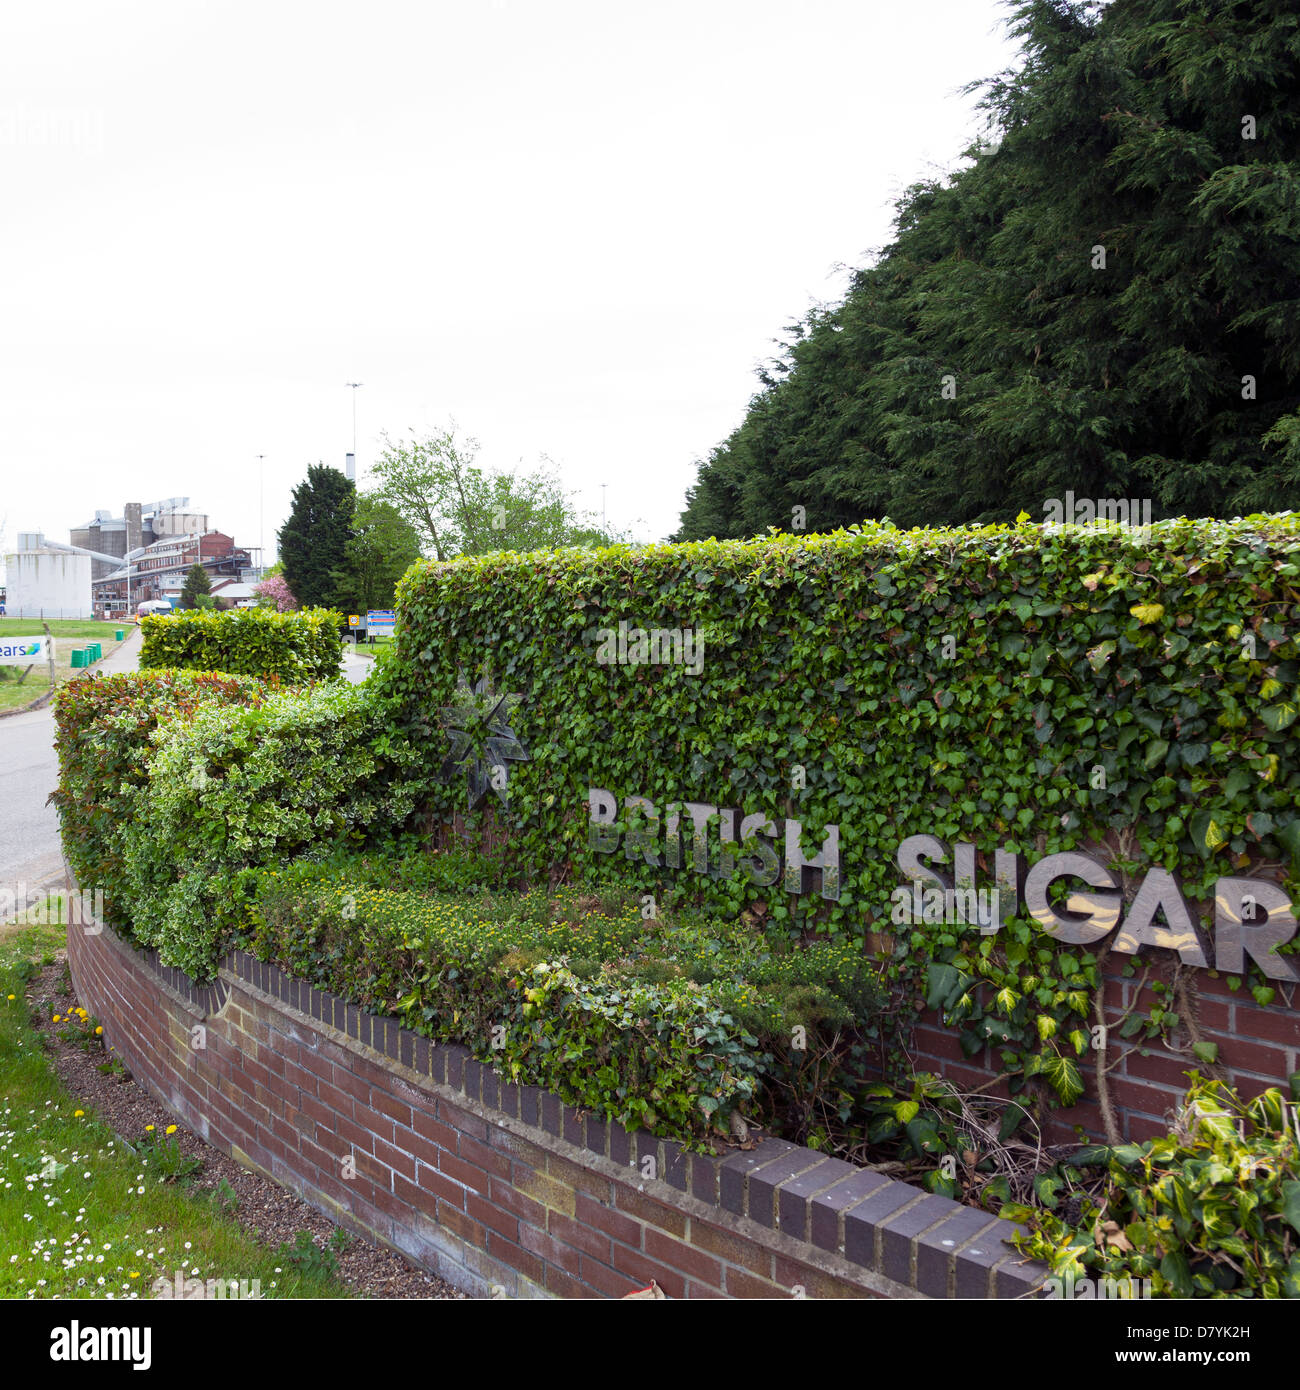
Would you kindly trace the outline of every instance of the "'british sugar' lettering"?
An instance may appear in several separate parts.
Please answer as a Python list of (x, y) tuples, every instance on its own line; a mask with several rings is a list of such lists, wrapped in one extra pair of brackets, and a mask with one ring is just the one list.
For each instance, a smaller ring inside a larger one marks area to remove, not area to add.
[[(604, 788), (588, 789), (589, 847), (594, 853), (616, 854), (621, 840), (627, 858), (647, 866), (687, 870), (713, 878), (728, 878), (739, 868), (755, 886), (773, 886), (782, 876), (785, 892), (802, 895), (815, 883), (823, 899), (838, 900), (840, 888), (839, 825), (824, 826), (820, 848), (811, 854), (805, 846), (803, 824), (786, 818), (780, 828), (762, 813), (740, 817), (738, 810), (690, 801), (667, 803), (662, 816), (656, 804), (643, 796), (624, 797), (622, 820), (617, 796)], [(710, 828), (716, 819), (719, 828), (716, 843), (711, 840)], [(777, 843), (784, 848), (784, 876), (777, 848)]]
[[(1184, 964), (1241, 974), (1249, 956), (1271, 980), (1300, 983), (1296, 957), (1278, 954), (1278, 948), (1296, 935), (1297, 925), (1288, 894), (1272, 881), (1223, 876), (1216, 882), (1213, 942), (1185, 897), (1175, 875), (1158, 865), (1148, 870), (1126, 912), (1118, 880), (1097, 857), (1076, 850), (1047, 855), (1028, 868), (1020, 854), (1006, 848), (995, 853), (995, 876), (1004, 919), (1022, 907), (1046, 934), (1071, 945), (1095, 945), (1114, 933), (1113, 951), (1134, 955), (1147, 945), (1173, 950)], [(971, 889), (975, 874), (975, 847), (968, 843), (953, 844), (951, 857), (945, 843), (932, 835), (918, 834), (901, 841), (895, 858), (899, 872), (919, 892), (951, 893), (955, 887)], [(1064, 881), (1067, 891), (1064, 901), (1054, 901), (1053, 886)], [(951, 862), (953, 875), (943, 871)]]

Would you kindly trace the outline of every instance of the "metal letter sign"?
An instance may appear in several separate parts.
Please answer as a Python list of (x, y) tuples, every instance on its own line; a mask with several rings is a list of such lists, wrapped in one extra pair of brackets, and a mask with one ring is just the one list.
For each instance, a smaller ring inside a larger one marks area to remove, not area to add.
[[(776, 825), (762, 814), (744, 816), (737, 829), (737, 810), (689, 801), (667, 803), (663, 817), (654, 802), (638, 795), (624, 798), (624, 823), (618, 821), (618, 798), (606, 789), (592, 788), (588, 791), (589, 819), (589, 847), (594, 853), (617, 853), (621, 837), (627, 858), (653, 867), (684, 868), (711, 878), (729, 878), (738, 866), (755, 886), (770, 887), (781, 877), (781, 860), (771, 841), (779, 841), (785, 849), (784, 891), (797, 895), (807, 891), (805, 870), (820, 873), (820, 896), (838, 901), (840, 884), (839, 825), (824, 826), (820, 850), (810, 857), (804, 850), (802, 823), (786, 818), (779, 834)], [(709, 823), (715, 815), (720, 821), (719, 846), (710, 846)]]
[[(1237, 975), (1244, 972), (1246, 955), (1255, 961), (1269, 978), (1291, 983), (1300, 981), (1297, 957), (1277, 954), (1277, 948), (1294, 937), (1298, 926), (1287, 892), (1272, 881), (1223, 877), (1216, 884), (1213, 942), (1188, 903), (1175, 876), (1159, 865), (1149, 869), (1125, 912), (1119, 883), (1098, 857), (1077, 851), (1049, 854), (1024, 872), (1024, 861), (1010, 849), (996, 852), (995, 873), (1005, 916), (1014, 915), (1023, 888), (1023, 907), (1046, 934), (1072, 945), (1096, 945), (1118, 928), (1112, 947), (1117, 953), (1136, 954), (1148, 945), (1175, 951), (1185, 965), (1223, 970)], [(949, 863), (948, 846), (932, 835), (914, 835), (901, 842), (897, 855), (898, 870), (910, 883), (951, 891), (953, 883), (933, 865)], [(951, 848), (957, 882), (970, 887), (975, 873), (975, 847), (961, 842)], [(1069, 879), (1082, 880), (1088, 889), (1070, 888), (1063, 902), (1053, 902), (1052, 886)]]

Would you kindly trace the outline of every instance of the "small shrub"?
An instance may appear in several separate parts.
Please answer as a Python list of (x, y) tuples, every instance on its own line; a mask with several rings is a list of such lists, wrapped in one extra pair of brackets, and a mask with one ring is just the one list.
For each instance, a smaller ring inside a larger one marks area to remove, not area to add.
[(340, 1229), (336, 1229), (325, 1245), (317, 1245), (308, 1231), (299, 1231), (293, 1245), (282, 1243), (278, 1249), (277, 1256), (304, 1275), (312, 1277), (333, 1278), (338, 1272), (338, 1256), (350, 1243), (350, 1237)]
[(422, 774), (411, 746), (392, 730), (365, 688), (338, 683), (297, 694), (281, 694), (249, 707), (201, 708), (160, 728), (147, 784), (132, 787), (125, 798), (126, 823), (120, 834), (122, 873), (131, 904), (131, 928), (138, 941), (158, 947), (161, 960), (200, 978), (212, 977), (232, 924), (238, 920), (247, 871), (344, 846), (359, 847), (400, 830), (417, 803)]
[(1052, 1275), (1067, 1282), (1084, 1278), (1149, 1279), (1155, 1296), (1186, 1298), (1241, 1297), (1300, 1298), (1300, 1092), (1300, 1075), (1291, 1077), (1291, 1100), (1272, 1088), (1247, 1103), (1225, 1084), (1191, 1073), (1192, 1083), (1168, 1137), (1110, 1148), (1095, 1146), (1072, 1159), (1075, 1164), (1100, 1163), (1107, 1171), (1100, 1199), (1085, 1201), (1079, 1220), (1070, 1224), (1052, 1212), (1015, 1205), (1003, 1207), (1002, 1215), (1029, 1224), (1030, 1232), (1016, 1241), (1023, 1253), (1047, 1262)]
[(131, 926), (123, 865), (126, 839), (130, 832), (137, 795), (148, 783), (153, 734), (166, 722), (206, 706), (225, 705), (255, 706), (279, 688), (279, 681), (186, 672), (162, 671), (98, 677), (61, 686), (55, 697), (56, 748), (60, 767), (59, 786), (51, 797), (59, 811), (63, 850), (82, 888), (103, 890), (108, 921), (130, 933)]

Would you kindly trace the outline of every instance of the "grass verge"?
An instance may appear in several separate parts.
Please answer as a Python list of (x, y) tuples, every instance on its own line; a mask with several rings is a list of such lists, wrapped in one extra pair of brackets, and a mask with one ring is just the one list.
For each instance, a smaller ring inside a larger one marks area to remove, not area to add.
[[(130, 635), (134, 626), (65, 620), (48, 622), (55, 641), (55, 687), (82, 673), (82, 668), (72, 669), (71, 656), (74, 649), (84, 648), (90, 641), (98, 641), (103, 647), (103, 654), (106, 658), (121, 645), (113, 637), (119, 629)], [(19, 684), (24, 669), (20, 667), (0, 667), (0, 711), (24, 708), (48, 693), (50, 689), (48, 662), (40, 661)], [(0, 637), (26, 635), (43, 636), (42, 624), (20, 619), (0, 619)], [(96, 664), (85, 671), (94, 671), (100, 664)]]
[(151, 1298), (155, 1280), (163, 1279), (174, 1289), (176, 1279), (237, 1281), (263, 1298), (348, 1298), (350, 1290), (321, 1266), (320, 1252), (287, 1255), (262, 1245), (218, 1209), (214, 1200), (189, 1190), (171, 1157), (166, 1134), (121, 1138), (69, 1093), (55, 1072), (36, 1027), (29, 985), (40, 963), (52, 963), (63, 942), (63, 927), (13, 925), (0, 930), (0, 1219), (0, 1298)]

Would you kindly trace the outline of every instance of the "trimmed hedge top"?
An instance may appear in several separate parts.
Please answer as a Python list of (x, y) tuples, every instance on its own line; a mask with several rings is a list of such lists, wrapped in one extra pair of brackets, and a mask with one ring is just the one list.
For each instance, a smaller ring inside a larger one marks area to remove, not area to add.
[(169, 668), (229, 672), (250, 675), (275, 676), (292, 683), (336, 677), (340, 672), (342, 615), (329, 609), (309, 609), (285, 613), (258, 608), (219, 612), (203, 610), (148, 616), (140, 620), (144, 637), (140, 660), (141, 669)]

